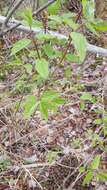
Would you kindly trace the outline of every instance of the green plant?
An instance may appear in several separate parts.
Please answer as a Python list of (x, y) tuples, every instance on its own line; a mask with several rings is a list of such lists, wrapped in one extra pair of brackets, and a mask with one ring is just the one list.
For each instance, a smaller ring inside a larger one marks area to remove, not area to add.
[[(70, 31), (68, 40), (64, 39), (60, 40), (47, 32), (48, 33), (40, 33), (35, 35), (30, 33), (29, 37), (24, 38), (14, 43), (12, 48), (10, 57), (11, 57), (10, 67), (14, 67), (20, 69), (20, 75), (15, 83), (14, 91), (21, 94), (20, 101), (16, 105), (17, 111), (20, 107), (23, 113), (23, 116), (26, 120), (32, 117), (38, 109), (45, 120), (48, 120), (49, 115), (58, 111), (59, 106), (63, 105), (66, 101), (62, 96), (62, 92), (58, 89), (56, 91), (53, 84), (58, 83), (62, 85), (71, 85), (72, 70), (69, 64), (64, 68), (64, 80), (58, 81), (60, 80), (55, 81), (53, 77), (56, 73), (57, 68), (64, 67), (64, 62), (70, 63), (74, 62), (78, 64), (82, 64), (86, 58), (86, 54), (87, 42), (86, 38), (83, 34), (78, 32), (81, 27), (85, 27), (97, 36), (99, 35), (98, 31), (103, 31), (107, 30), (107, 26), (105, 21), (100, 21), (95, 19), (94, 14), (94, 9), (95, 5), (93, 1), (82, 0), (83, 12), (83, 16), (80, 24), (78, 23), (77, 16), (80, 16), (73, 13), (65, 13), (60, 16), (59, 17), (58, 12), (61, 7), (62, 0), (58, 0), (48, 8), (48, 27), (55, 29), (59, 26), (61, 27), (66, 26), (70, 28)], [(99, 167), (100, 163), (101, 155), (96, 155), (91, 163), (86, 167), (80, 168), (80, 173), (86, 174), (83, 183), (83, 185), (90, 183), (93, 177), (99, 180), (106, 180), (107, 176), (105, 172), (100, 171)], [(31, 32), (32, 27), (38, 26), (44, 28), (42, 21), (36, 21), (33, 19), (31, 10), (26, 9), (22, 16), (24, 24), (29, 26)], [(94, 105), (97, 101), (95, 97), (91, 93), (87, 92), (83, 92), (80, 96), (80, 104), (81, 110), (85, 110), (87, 102)], [(91, 142), (92, 147), (96, 147), (98, 144), (104, 151), (104, 144), (100, 138), (100, 134), (93, 134), (89, 134), (89, 139), (92, 143)], [(99, 118), (94, 120), (94, 124), (97, 125), (104, 124), (103, 129), (104, 135), (107, 136), (107, 126), (106, 128), (107, 118), (105, 117), (102, 119)], [(59, 151), (49, 151), (47, 155), (47, 159), (51, 164), (57, 157)], [(73, 86), (72, 89), (77, 92), (84, 91), (85, 87), (79, 83)], [(79, 139), (75, 139), (73, 143), (75, 146), (75, 148), (81, 147), (81, 143)], [(75, 46), (74, 47), (74, 51), (71, 51), (71, 45)], [(36, 89), (36, 95), (32, 92), (35, 87)], [(29, 47), (33, 45), (33, 50)], [(53, 67), (55, 67), (53, 72)], [(24, 58), (27, 57), (27, 60)], [(31, 59), (31, 62), (28, 60)]]

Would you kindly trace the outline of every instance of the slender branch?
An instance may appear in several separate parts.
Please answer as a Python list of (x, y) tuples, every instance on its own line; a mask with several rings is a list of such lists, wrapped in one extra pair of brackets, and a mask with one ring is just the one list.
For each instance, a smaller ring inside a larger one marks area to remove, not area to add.
[(72, 41), (73, 40), (69, 37), (67, 46), (61, 59), (59, 63), (60, 64), (63, 62), (70, 47)]
[[(103, 56), (107, 57), (107, 49), (103, 48), (87, 43), (87, 51), (90, 52), (95, 53), (96, 55), (96, 53), (102, 56)], [(31, 32), (31, 29), (30, 31), (29, 27), (21, 25), (18, 24), (20, 23), (20, 22), (16, 20), (12, 20), (8, 23), (8, 27), (14, 28), (16, 25), (20, 25), (16, 28), (16, 29), (20, 31), (26, 32), (27, 33)], [(48, 33), (54, 37), (60, 39), (60, 40), (63, 39), (68, 40), (68, 37), (64, 35), (57, 32), (52, 31), (48, 30), (47, 33)], [(39, 28), (32, 28), (32, 31), (34, 34), (40, 33), (44, 33), (44, 30)], [(7, 17), (1, 16), (0, 17), (0, 23), (3, 24), (6, 18)], [(2, 31), (0, 35), (1, 37), (5, 32), (6, 34), (5, 30), (3, 34)]]
[(51, 0), (45, 4), (38, 9), (36, 9), (38, 10), (33, 13), (33, 17), (36, 16), (45, 9), (56, 1), (57, 0)]
[(12, 0), (9, 6), (8, 7), (8, 8), (5, 15), (7, 18), (7, 16), (9, 12), (12, 7), (13, 5), (14, 7), (15, 0)]
[(19, 0), (15, 5), (10, 11), (7, 16), (3, 24), (3, 28), (6, 26), (9, 21), (9, 20), (13, 14), (22, 3), (24, 0)]

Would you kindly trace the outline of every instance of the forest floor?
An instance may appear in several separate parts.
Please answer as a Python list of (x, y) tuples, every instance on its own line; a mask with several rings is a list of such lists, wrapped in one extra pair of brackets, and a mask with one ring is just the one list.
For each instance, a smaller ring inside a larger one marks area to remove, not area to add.
[[(102, 72), (103, 66), (102, 64), (103, 60), (101, 57), (88, 53), (84, 62), (82, 65), (65, 61), (62, 65), (52, 65), (55, 72), (51, 79), (42, 85), (39, 90), (42, 92), (45, 89), (53, 88), (54, 89), (61, 93), (62, 97), (67, 100), (65, 104), (59, 107), (58, 112), (54, 114), (49, 114), (48, 121), (43, 120), (39, 111), (36, 112), (31, 119), (27, 120), (23, 119), (22, 113), (22, 109), (16, 110), (13, 106), (15, 102), (19, 102), (23, 96), (29, 92), (29, 85), (23, 87), (24, 84), (21, 84), (21, 75), (23, 73), (20, 67), (16, 69), (10, 66), (10, 50), (7, 46), (8, 42), (11, 44), (19, 38), (21, 38), (19, 34), (13, 32), (5, 37), (5, 42), (1, 43), (0, 62), (0, 70), (1, 74), (0, 79), (0, 190), (42, 190), (86, 190), (107, 190), (107, 184), (98, 182), (94, 177), (90, 184), (84, 186), (82, 185), (83, 179), (87, 171), (82, 173), (80, 170), (84, 166), (88, 166), (96, 154), (102, 154), (101, 168), (106, 168), (106, 161), (103, 160), (104, 155), (103, 154), (101, 142), (103, 138), (102, 132), (100, 136), (98, 136), (102, 127), (101, 123), (97, 123), (102, 116), (103, 103), (102, 100)], [(90, 101), (84, 98), (84, 101), (80, 98), (83, 92), (87, 95), (91, 94)], [(36, 97), (38, 93), (37, 85), (33, 86), (33, 93)], [(30, 62), (30, 58), (25, 55), (24, 59)], [(30, 80), (30, 85), (33, 83)]]

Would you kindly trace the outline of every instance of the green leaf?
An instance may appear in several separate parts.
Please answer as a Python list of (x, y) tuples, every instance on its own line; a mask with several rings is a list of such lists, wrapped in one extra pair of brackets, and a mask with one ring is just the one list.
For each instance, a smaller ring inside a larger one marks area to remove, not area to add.
[(22, 16), (27, 23), (30, 27), (31, 28), (33, 23), (32, 10), (31, 8), (27, 8), (22, 14)]
[(99, 35), (96, 30), (92, 23), (90, 22), (85, 22), (85, 26), (94, 34), (97, 36), (99, 36)]
[(79, 62), (79, 57), (77, 55), (70, 53), (69, 52), (66, 56), (67, 61), (74, 62), (80, 63)]
[(88, 171), (88, 172), (85, 177), (83, 181), (83, 185), (89, 184), (91, 181), (93, 177), (93, 172), (92, 171)]
[(45, 44), (43, 47), (43, 49), (46, 55), (50, 58), (52, 58), (54, 56), (55, 52), (53, 48), (50, 44)]
[(70, 79), (72, 75), (71, 66), (69, 66), (65, 68), (64, 74), (65, 78)]
[(88, 19), (89, 20), (94, 20), (94, 16), (95, 6), (95, 2), (93, 0), (87, 1), (89, 0), (82, 0), (83, 13), (84, 17)]
[(107, 113), (103, 118), (103, 121), (106, 125), (107, 123)]
[(57, 38), (52, 35), (47, 33), (48, 34), (42, 33), (40, 33), (36, 35), (36, 38), (39, 40), (47, 40), (47, 41), (55, 39), (55, 38)]
[(107, 171), (106, 173), (102, 171), (103, 172), (99, 172), (98, 175), (97, 173), (99, 180), (106, 182), (104, 181), (107, 181)]
[(83, 110), (85, 109), (85, 105), (83, 101), (81, 101), (80, 104), (80, 109)]
[(23, 63), (21, 59), (17, 57), (16, 56), (14, 60), (10, 60), (12, 61), (8, 64), (11, 66), (19, 66), (23, 65)]
[(48, 62), (44, 59), (38, 59), (37, 58), (35, 67), (37, 71), (40, 75), (42, 78), (47, 79), (47, 78), (49, 74), (49, 66)]
[(57, 0), (57, 1), (48, 7), (48, 13), (51, 15), (56, 15), (61, 7), (61, 3), (60, 0)]
[(102, 124), (102, 119), (95, 119), (94, 122), (94, 124), (98, 125)]
[(79, 26), (80, 25), (76, 23), (70, 18), (71, 19), (67, 18), (66, 18), (64, 19), (63, 20), (64, 24), (68, 25), (70, 27), (74, 30), (77, 30)]
[(27, 64), (23, 67), (25, 67), (27, 73), (30, 74), (32, 73), (32, 65), (31, 64)]
[(101, 31), (107, 31), (107, 21), (101, 20), (97, 20), (92, 23), (92, 24), (95, 29)]
[(47, 159), (50, 164), (54, 162), (56, 160), (58, 152), (53, 151), (49, 151), (48, 150)]
[(104, 132), (104, 136), (106, 136), (107, 134), (107, 125), (104, 125), (103, 128)]
[(31, 95), (30, 95), (28, 96), (27, 96), (23, 104), (24, 106), (23, 105), (24, 110), (24, 114), (23, 112), (25, 118), (29, 118), (34, 112), (37, 105), (37, 102), (35, 96)]
[(62, 24), (62, 20), (61, 17), (60, 17), (56, 15), (50, 15), (49, 18), (50, 19), (54, 21), (58, 24)]
[(93, 170), (97, 170), (99, 167), (101, 156), (102, 155), (96, 155), (91, 164), (91, 169)]
[(40, 106), (40, 110), (42, 114), (45, 119), (48, 119), (48, 112), (49, 110), (55, 112), (57, 111), (59, 105), (61, 105), (66, 101), (60, 97), (60, 94), (54, 91), (49, 90), (49, 91), (44, 92), (42, 96), (41, 95)]
[(84, 173), (85, 171), (85, 167), (81, 166), (79, 169), (80, 174), (81, 173)]
[(86, 50), (87, 44), (86, 38), (81, 34), (76, 32), (72, 32), (70, 36), (71, 36), (72, 40), (72, 41), (77, 52), (81, 63), (82, 62), (83, 62), (85, 58), (86, 54)]
[(43, 101), (40, 101), (40, 111), (43, 117), (43, 118), (47, 120), (48, 118), (48, 110), (47, 103)]
[(59, 97), (60, 97), (59, 93), (55, 92), (57, 91), (48, 90), (50, 91), (45, 91), (42, 96), (43, 97), (41, 97), (43, 101), (47, 102), (48, 100), (48, 103), (53, 101)]
[(76, 13), (72, 12), (66, 12), (68, 13), (63, 13), (61, 16), (62, 19), (69, 18), (69, 19), (74, 17), (75, 18), (76, 17)]
[(95, 98), (89, 93), (88, 92), (84, 92), (81, 96), (80, 99), (85, 101), (89, 101), (93, 103), (95, 102)]
[(22, 39), (18, 41), (14, 44), (13, 45), (11, 52), (11, 55), (14, 55), (20, 51), (28, 46), (31, 42), (31, 40), (29, 39), (23, 38), (25, 39)]

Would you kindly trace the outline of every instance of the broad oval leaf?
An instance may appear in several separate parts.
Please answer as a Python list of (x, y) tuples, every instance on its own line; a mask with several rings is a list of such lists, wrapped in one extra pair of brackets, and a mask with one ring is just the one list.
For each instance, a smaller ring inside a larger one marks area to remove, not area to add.
[(14, 55), (20, 51), (28, 46), (31, 42), (31, 40), (29, 39), (23, 38), (25, 39), (22, 39), (18, 41), (14, 44), (13, 45), (11, 52), (11, 55)]
[(35, 66), (37, 71), (40, 75), (42, 78), (46, 79), (48, 77), (49, 73), (49, 66), (48, 62), (44, 59), (39, 59), (37, 60), (36, 61), (36, 65)]
[(83, 185), (89, 184), (91, 181), (93, 177), (93, 172), (92, 171), (88, 171), (88, 172), (85, 177), (83, 183)]
[(44, 119), (48, 119), (48, 111), (56, 112), (58, 108), (58, 106), (63, 104), (65, 102), (64, 99), (61, 98), (59, 93), (58, 93), (54, 91), (49, 90), (49, 91), (44, 92), (42, 96), (41, 95), (40, 106), (40, 111), (42, 115), (44, 118)]
[(52, 164), (56, 159), (59, 152), (57, 151), (48, 151), (47, 155), (47, 159), (50, 164)]
[(74, 62), (80, 63), (79, 62), (79, 57), (77, 55), (70, 53), (69, 52), (66, 56), (67, 61)]
[(48, 7), (48, 13), (51, 15), (56, 15), (58, 12), (61, 6), (61, 4), (60, 0), (56, 0), (56, 2), (55, 2), (51, 5)]
[(101, 20), (95, 20), (92, 24), (95, 29), (101, 31), (107, 31), (107, 21)]
[(104, 172), (102, 171), (97, 174), (99, 179), (100, 180), (106, 182), (107, 180), (107, 172)]
[(48, 118), (48, 110), (46, 102), (42, 101), (40, 103), (40, 111), (43, 117), (43, 118), (47, 120)]
[(82, 62), (83, 62), (85, 58), (86, 54), (86, 50), (87, 42), (85, 37), (81, 34), (76, 32), (72, 32), (70, 36), (71, 36), (72, 40), (72, 41), (77, 52), (81, 63)]
[(87, 92), (85, 92), (81, 95), (80, 99), (84, 101), (91, 101), (89, 102), (95, 103), (96, 99), (95, 101), (95, 97), (91, 96), (93, 95)]
[(99, 167), (101, 156), (102, 155), (96, 155), (91, 164), (91, 169), (93, 170), (97, 170)]
[(27, 23), (30, 27), (31, 28), (33, 23), (32, 10), (31, 8), (27, 8), (22, 14), (22, 16)]
[(29, 118), (34, 112), (37, 105), (37, 102), (35, 96), (31, 95), (29, 95), (28, 97), (27, 95), (25, 102), (22, 104), (24, 104), (23, 109), (24, 107), (24, 113), (23, 113), (25, 118)]

